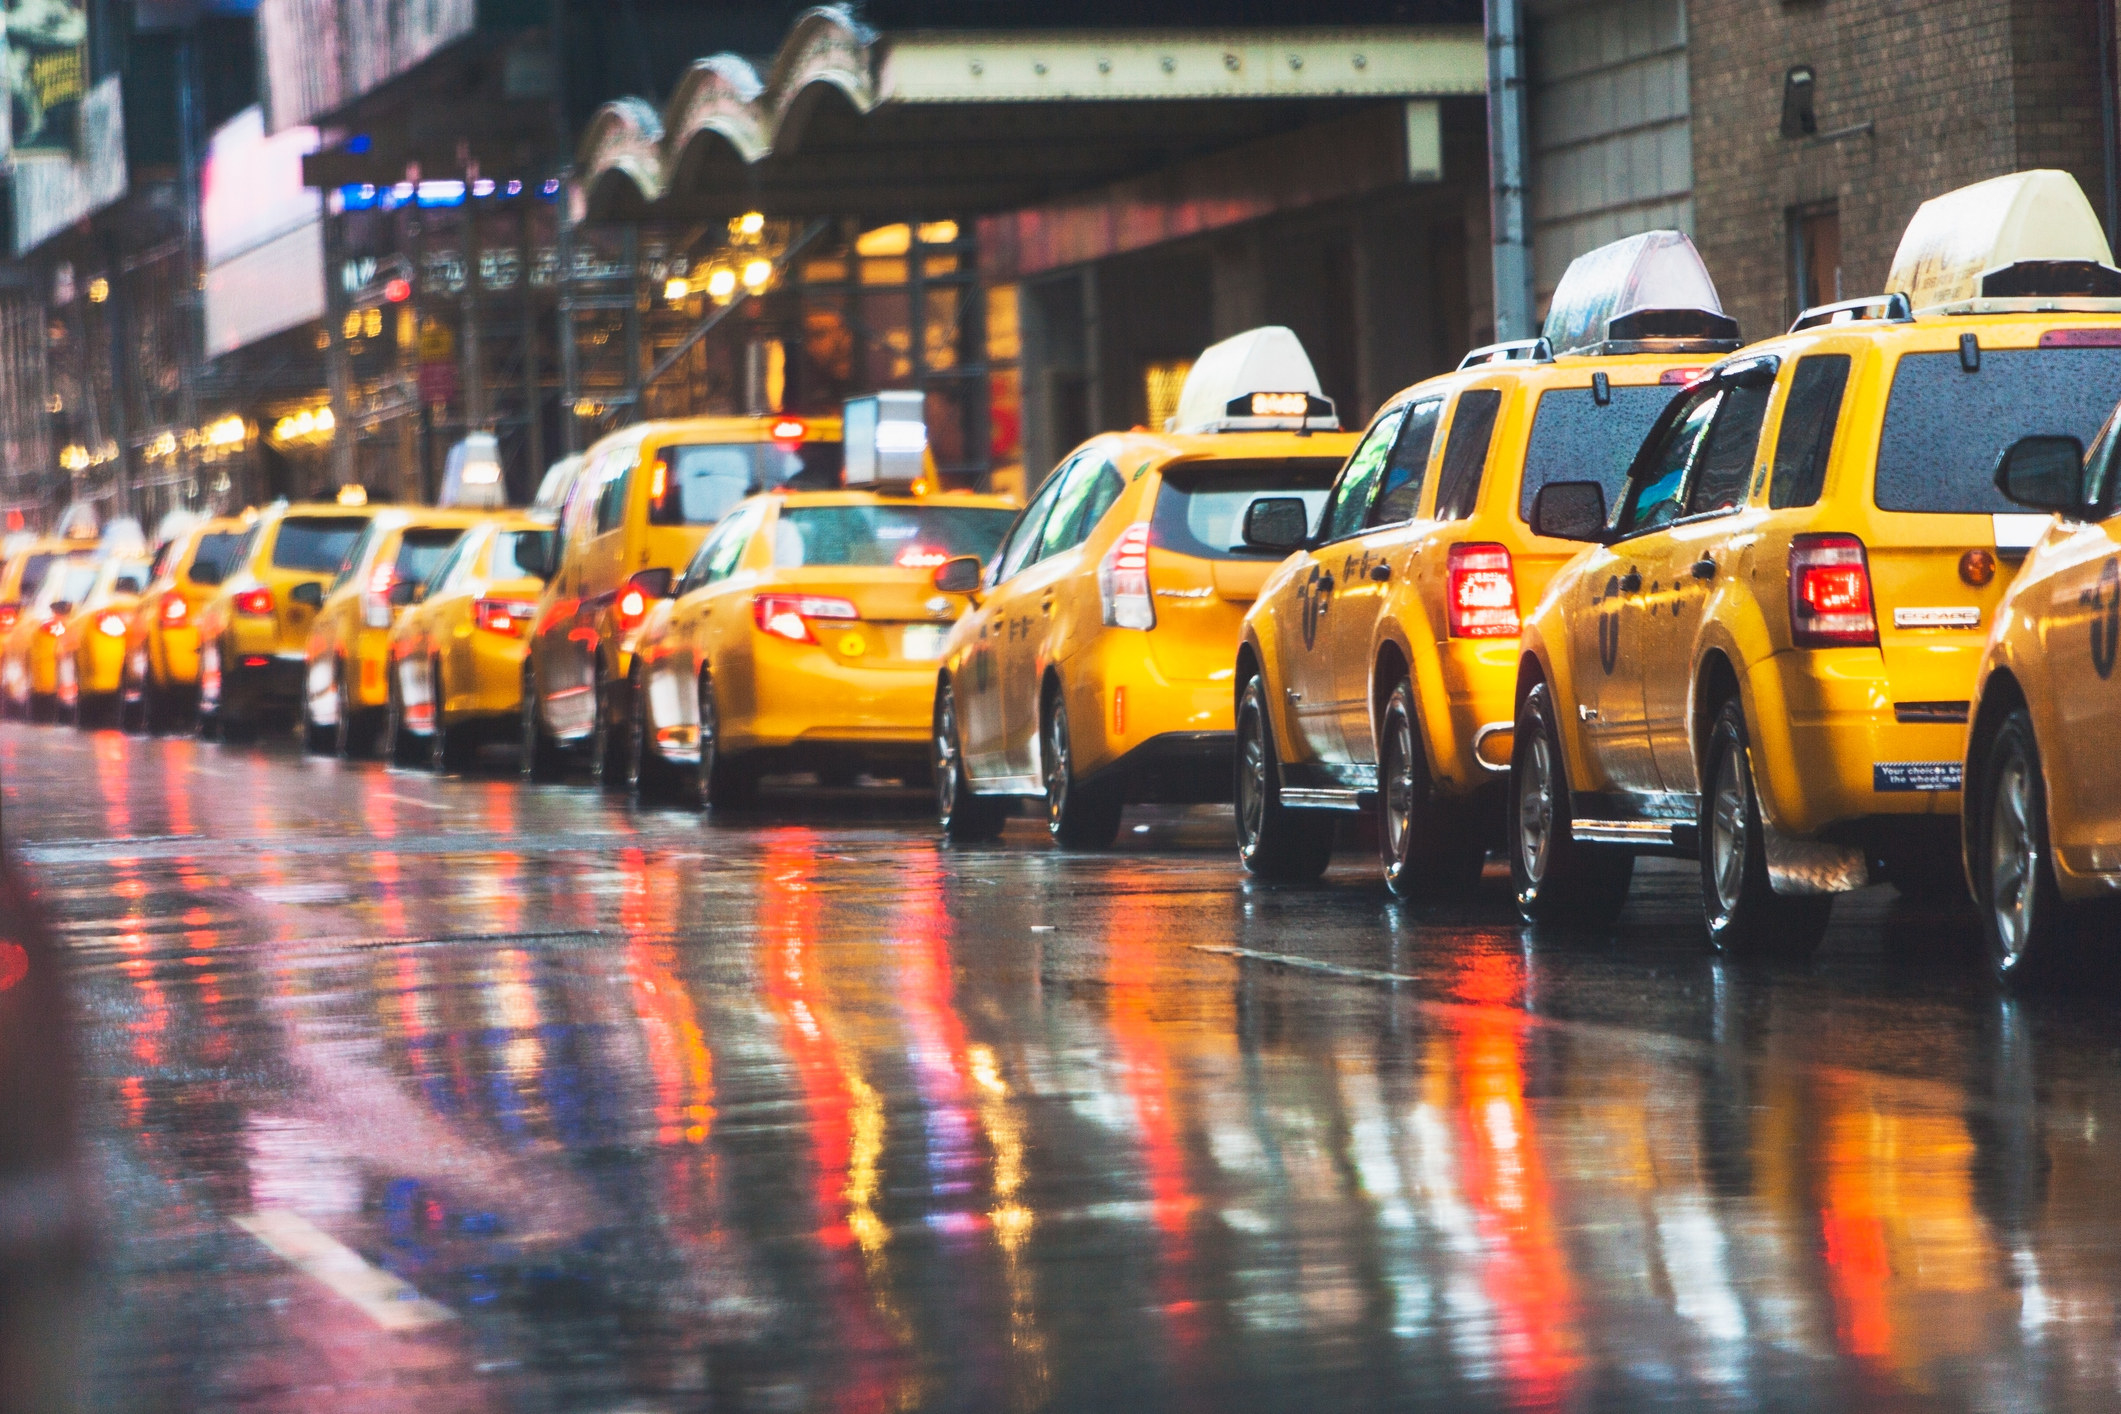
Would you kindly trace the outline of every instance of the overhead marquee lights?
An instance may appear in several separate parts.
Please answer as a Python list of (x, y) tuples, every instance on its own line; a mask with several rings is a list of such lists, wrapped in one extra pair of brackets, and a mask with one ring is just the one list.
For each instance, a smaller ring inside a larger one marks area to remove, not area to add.
[(710, 271), (706, 286), (708, 294), (717, 300), (727, 300), (734, 292), (737, 282), (736, 272), (728, 267), (717, 267)]
[(761, 212), (747, 212), (736, 220), (735, 224), (738, 234), (749, 237), (755, 237), (762, 233), (765, 219)]
[(663, 293), (667, 302), (675, 304), (689, 297), (692, 288), (684, 276), (671, 276), (665, 283)]
[(756, 291), (761, 289), (771, 280), (773, 272), (773, 262), (761, 258), (748, 261), (744, 266), (742, 272), (742, 281), (747, 290)]

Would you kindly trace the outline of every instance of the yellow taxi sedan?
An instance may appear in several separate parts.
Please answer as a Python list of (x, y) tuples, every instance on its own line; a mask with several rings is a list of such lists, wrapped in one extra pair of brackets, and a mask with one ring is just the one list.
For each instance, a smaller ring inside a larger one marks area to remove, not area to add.
[(120, 711), (124, 726), (141, 731), (163, 730), (176, 725), (195, 703), (199, 671), (198, 614), (238, 561), (250, 523), (242, 517), (220, 517), (193, 526), (164, 549), (158, 573), (132, 611), (128, 625)]
[(731, 511), (695, 554), (673, 596), (650, 610), (634, 654), (632, 727), (617, 744), (640, 792), (685, 794), (710, 807), (742, 803), (769, 772), (812, 772), (825, 784), (845, 784), (866, 771), (915, 781), (925, 777), (935, 668), (951, 625), (965, 609), (969, 596), (936, 587), (937, 568), (962, 557), (990, 557), (1017, 511), (1006, 498), (965, 494), (840, 490), (775, 492), (752, 498)]
[(1283, 557), (1241, 543), (1250, 506), (1265, 498), (1298, 499), (1315, 513), (1358, 438), (1342, 432), (1299, 340), (1286, 328), (1268, 327), (1238, 335), (1203, 352), (1183, 385), (1172, 431), (1104, 434), (1078, 448), (1047, 478), (978, 582), (977, 605), (952, 632), (936, 681), (933, 725), (939, 813), (946, 836), (962, 840), (993, 838), (1017, 798), (1043, 799), (1050, 837), (1069, 848), (1099, 848), (1113, 842), (1128, 802), (1213, 802), (1231, 798), (1233, 650), (1245, 612)]
[(484, 739), (513, 738), (519, 720), (521, 683), (529, 629), (556, 549), (557, 533), (548, 521), (519, 512), (499, 513), (467, 532), (433, 573), (417, 602), (401, 616), (388, 641), (389, 709), (385, 751), (394, 764), (454, 771), (463, 769)]
[(102, 560), (91, 588), (67, 616), (56, 665), (58, 709), (83, 730), (99, 726), (115, 717), (124, 670), (125, 640), (132, 613), (148, 583), (153, 566), (150, 556), (111, 552)]
[(91, 548), (55, 559), (47, 566), (38, 590), (0, 642), (0, 698), (9, 714), (35, 721), (50, 720), (58, 706), (60, 646), (69, 631), (67, 617), (94, 584), (101, 557)]
[(51, 537), (33, 538), (0, 564), (0, 637), (12, 631), (26, 608), (35, 600), (52, 565), (84, 547), (80, 542)]

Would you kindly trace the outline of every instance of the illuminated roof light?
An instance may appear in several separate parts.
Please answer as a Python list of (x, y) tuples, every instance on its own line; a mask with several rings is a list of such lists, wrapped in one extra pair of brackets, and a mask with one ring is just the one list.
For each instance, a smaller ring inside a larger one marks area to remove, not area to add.
[(341, 506), (352, 507), (364, 506), (369, 502), (365, 486), (356, 483), (340, 486), (336, 496), (336, 503)]
[(2028, 170), (1969, 185), (1925, 201), (1909, 222), (1893, 258), (1885, 286), (1888, 294), (1903, 293), (1915, 311), (1982, 312), (1989, 309), (2022, 308), (2028, 299), (2054, 309), (2057, 298), (2070, 300), (2069, 308), (2121, 309), (2121, 276), (2098, 218), (2073, 176), (2060, 170)]
[(1616, 241), (1575, 257), (1555, 291), (1542, 333), (1555, 354), (1654, 352), (1685, 350), (1726, 351), (1740, 347), (1738, 324), (1724, 313), (1714, 282), (1690, 238), (1676, 230), (1652, 230)]
[(1311, 362), (1295, 332), (1283, 326), (1264, 326), (1235, 335), (1205, 349), (1188, 372), (1179, 394), (1176, 413), (1165, 423), (1167, 432), (1200, 433), (1233, 430), (1335, 430), (1339, 426), (1331, 401), (1325, 398)]
[(771, 429), (772, 440), (786, 442), (803, 440), (807, 433), (807, 425), (798, 419), (783, 419), (776, 422)]

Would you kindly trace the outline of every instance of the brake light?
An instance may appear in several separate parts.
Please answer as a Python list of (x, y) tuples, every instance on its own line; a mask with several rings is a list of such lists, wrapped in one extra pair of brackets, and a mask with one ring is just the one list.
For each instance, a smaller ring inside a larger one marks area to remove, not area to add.
[(1153, 629), (1157, 624), (1148, 573), (1149, 524), (1137, 521), (1124, 530), (1099, 564), (1098, 581), (1102, 604), (1102, 620), (1105, 625), (1144, 630)]
[(617, 601), (617, 611), (622, 621), (629, 626), (636, 624), (644, 617), (647, 609), (647, 597), (640, 589), (629, 587), (621, 593)]
[(232, 600), (237, 613), (252, 616), (270, 616), (274, 611), (274, 600), (271, 590), (264, 586), (239, 593)]
[(0, 604), (0, 632), (11, 629), (19, 622), (20, 606), (16, 603)]
[(123, 617), (115, 613), (105, 613), (98, 618), (96, 624), (97, 630), (105, 636), (115, 638), (124, 638), (128, 625)]
[(520, 636), (528, 627), (535, 612), (535, 604), (517, 601), (482, 599), (474, 603), (474, 617), (476, 626), (481, 629), (509, 636)]
[(915, 546), (909, 546), (897, 555), (895, 562), (900, 568), (922, 569), (934, 569), (947, 562), (951, 557), (947, 551)]
[(387, 561), (377, 565), (372, 571), (368, 585), (363, 595), (363, 609), (364, 621), (369, 628), (390, 628), (392, 621), (391, 595), (399, 579), (395, 564)]
[(779, 594), (761, 594), (753, 599), (754, 619), (760, 630), (791, 642), (818, 642), (808, 623), (810, 619), (854, 620), (859, 618), (859, 611), (851, 601), (835, 597)]
[(1449, 636), (1460, 638), (1497, 638), (1518, 636), (1521, 627), (1511, 554), (1500, 544), (1457, 544), (1450, 547), (1447, 566), (1447, 619)]
[(42, 631), (53, 637), (62, 637), (66, 632), (66, 625), (63, 619), (52, 618), (41, 624)]
[(1789, 553), (1791, 639), (1794, 647), (1877, 646), (1878, 634), (1865, 547), (1857, 537), (1845, 534), (1816, 534), (1795, 536)]
[(188, 619), (189, 606), (182, 594), (176, 591), (166, 591), (162, 599), (159, 611), (161, 622), (169, 627), (184, 623)]
[(666, 460), (659, 458), (652, 465), (650, 496), (651, 501), (660, 506), (664, 500), (668, 489), (669, 466)]
[(1702, 366), (1668, 368), (1661, 373), (1659, 381), (1661, 385), (1682, 385), (1692, 383), (1706, 371)]
[(783, 419), (776, 422), (771, 429), (772, 439), (778, 443), (799, 443), (807, 434), (807, 425), (798, 419)]

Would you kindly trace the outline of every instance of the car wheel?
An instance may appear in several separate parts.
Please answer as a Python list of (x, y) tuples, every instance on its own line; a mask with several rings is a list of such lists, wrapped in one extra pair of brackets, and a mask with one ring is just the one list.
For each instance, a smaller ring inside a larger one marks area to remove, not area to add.
[(1248, 873), (1266, 879), (1285, 882), (1309, 882), (1321, 877), (1331, 862), (1336, 821), (1320, 813), (1294, 809), (1282, 803), (1279, 761), (1261, 677), (1254, 675), (1245, 682), (1238, 703), (1235, 760), (1235, 793), (1239, 856)]
[(342, 660), (335, 669), (333, 688), (336, 708), (332, 739), (333, 753), (342, 760), (358, 759), (366, 754), (366, 742), (355, 720), (351, 694), (346, 679), (345, 665)]
[(435, 774), (463, 774), (474, 764), (477, 740), (469, 723), (450, 724), (445, 715), (444, 706), (447, 697), (440, 658), (436, 658), (429, 664), (429, 685), (432, 704), (431, 730), (428, 745), (428, 766)]
[(1527, 921), (1601, 928), (1612, 925), (1625, 905), (1634, 865), (1633, 855), (1614, 847), (1580, 843), (1573, 838), (1569, 789), (1550, 690), (1544, 682), (1535, 684), (1521, 703), (1517, 721), (1506, 810), (1513, 885), (1520, 912)]
[(939, 822), (946, 838), (957, 843), (989, 842), (1001, 836), (1006, 820), (1006, 804), (1001, 799), (976, 795), (965, 764), (955, 706), (954, 685), (946, 679), (939, 685), (931, 730), (932, 773), (936, 790)]
[(1057, 690), (1048, 695), (1042, 750), (1049, 836), (1066, 848), (1093, 850), (1109, 849), (1118, 835), (1124, 807), (1123, 797), (1109, 785), (1087, 788), (1076, 776), (1065, 700)]
[(201, 649), (199, 692), (194, 704), (194, 730), (197, 737), (203, 740), (211, 740), (217, 735), (219, 699), (222, 685), (221, 656), (217, 644), (206, 644)]
[(1465, 894), (1478, 886), (1486, 845), (1464, 808), (1436, 798), (1435, 785), (1417, 728), (1411, 681), (1403, 675), (1393, 688), (1382, 717), (1378, 747), (1379, 777), (1379, 844), (1386, 883), (1392, 894), (1403, 899), (1433, 898)]
[(698, 791), (703, 808), (716, 809), (749, 804), (756, 797), (757, 775), (745, 763), (722, 752), (718, 710), (711, 675), (702, 672), (698, 682), (699, 758), (697, 769)]
[(1737, 955), (1809, 956), (1823, 938), (1832, 911), (1833, 895), (1778, 895), (1772, 889), (1765, 859), (1765, 834), (1750, 766), (1742, 704), (1736, 698), (1723, 704), (1709, 739), (1699, 830), (1699, 846), (1705, 919), (1711, 939), (1720, 950)]
[(519, 769), (524, 779), (543, 782), (559, 781), (564, 778), (565, 762), (558, 745), (544, 725), (538, 706), (533, 669), (527, 661), (523, 669), (520, 703)]
[(598, 666), (593, 690), (594, 716), (589, 751), (590, 774), (604, 790), (613, 791), (629, 789), (633, 774), (633, 744), (630, 739), (632, 720), (630, 709), (620, 701), (621, 688)]
[(400, 669), (393, 667), (388, 674), (386, 721), (384, 732), (386, 758), (392, 766), (407, 769), (422, 765), (427, 754), (407, 727)]
[(2032, 977), (2052, 963), (2076, 931), (2078, 910), (2061, 898), (2053, 870), (2041, 760), (2029, 712), (2019, 707), (2002, 722), (1982, 757), (1974, 783), (1975, 846), (1970, 853), (1983, 934), (1992, 969), (2001, 980), (2012, 981)]

